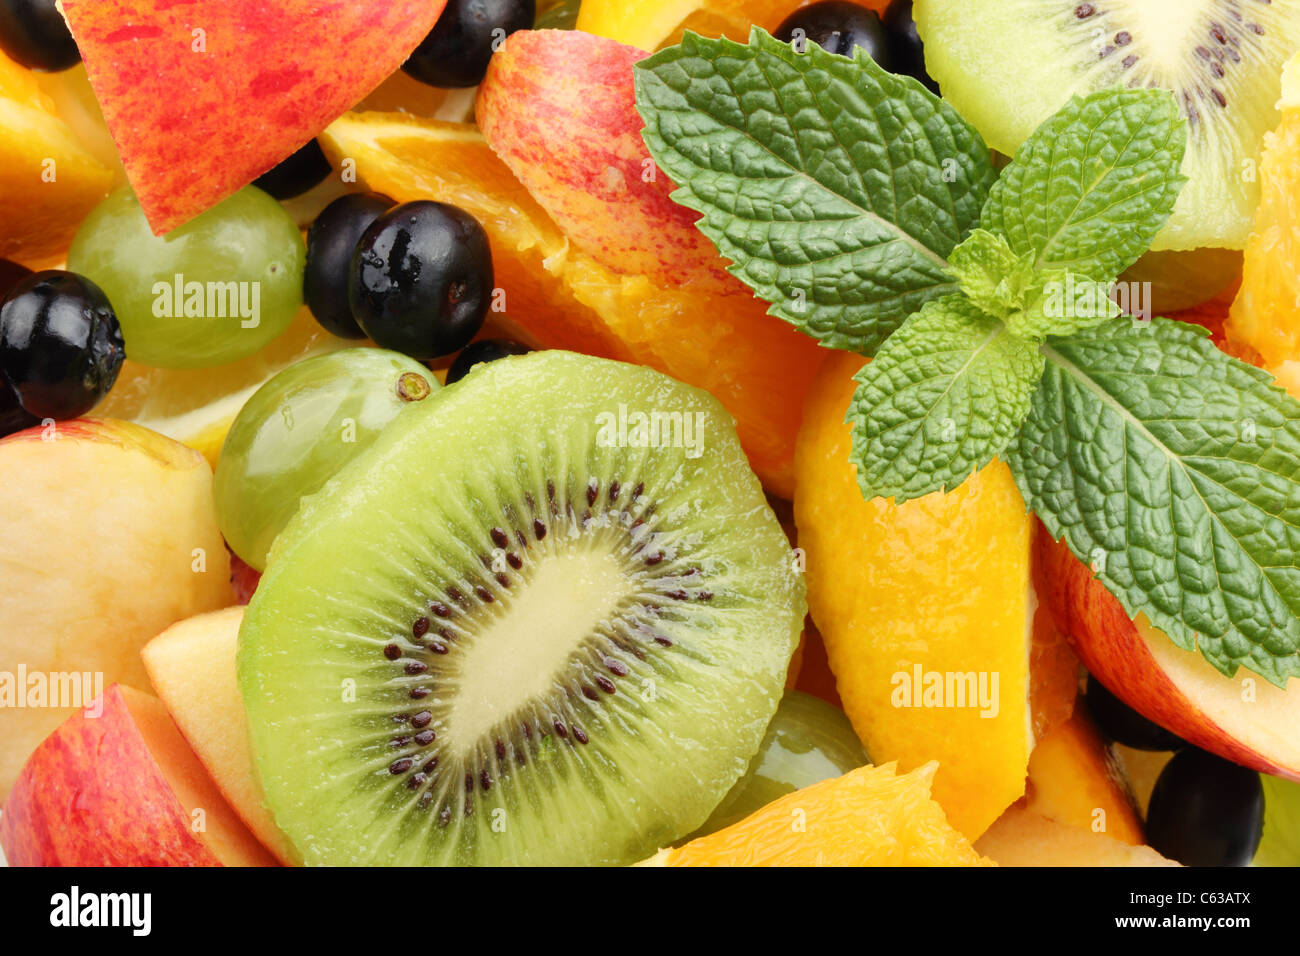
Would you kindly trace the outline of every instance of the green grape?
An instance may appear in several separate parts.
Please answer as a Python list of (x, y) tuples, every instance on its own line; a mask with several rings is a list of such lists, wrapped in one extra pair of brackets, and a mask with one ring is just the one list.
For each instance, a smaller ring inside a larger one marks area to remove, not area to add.
[(577, 19), (581, 0), (552, 0), (549, 4), (539, 4), (539, 9), (535, 23), (535, 29), (573, 29)]
[(1291, 867), (1300, 866), (1300, 784), (1262, 773), (1260, 777), (1264, 790), (1265, 806), (1263, 836), (1253, 861), (1256, 866), (1280, 866)]
[(301, 498), (316, 493), (340, 468), (374, 442), (382, 430), (411, 402), (422, 400), (441, 386), (427, 368), (399, 353), (377, 349), (353, 348), (307, 359), (278, 372), (251, 396), (231, 425), (219, 457), (214, 486), (219, 526), (231, 549), (250, 566), (264, 571), (272, 542), (297, 511)]
[(68, 257), (69, 269), (93, 279), (109, 297), (121, 324), (128, 357), (143, 364), (163, 368), (201, 368), (225, 364), (252, 355), (283, 332), (302, 303), (305, 245), (298, 227), (277, 201), (250, 185), (188, 223), (161, 237), (153, 235), (134, 194), (127, 188), (113, 193), (89, 214), (77, 232)]
[(867, 764), (869, 759), (847, 716), (839, 709), (817, 697), (794, 690), (787, 690), (746, 773), (727, 794), (704, 825), (684, 841), (725, 828), (784, 795)]

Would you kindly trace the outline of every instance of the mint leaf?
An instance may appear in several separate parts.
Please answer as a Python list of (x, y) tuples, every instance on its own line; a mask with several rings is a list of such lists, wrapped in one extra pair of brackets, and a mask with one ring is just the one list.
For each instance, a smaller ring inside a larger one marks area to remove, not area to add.
[(897, 503), (956, 486), (1006, 448), (1030, 410), (1030, 401), (1045, 363), (1035, 344), (1012, 336), (1001, 322), (983, 313), (962, 295), (930, 301), (891, 335), (875, 357), (856, 377), (859, 384), (846, 419), (852, 426), (853, 459), (856, 464), (858, 480), (865, 497), (893, 497)]
[(979, 225), (1006, 237), (1015, 253), (1033, 253), (1038, 267), (1059, 266), (1109, 282), (1145, 253), (1173, 209), (1185, 178), (1179, 172), (1185, 151), (1186, 130), (1172, 95), (1160, 89), (1109, 90), (1073, 98), (1024, 142), (991, 191)]
[(1022, 310), (1008, 317), (1007, 324), (1013, 333), (1039, 342), (1050, 335), (1065, 335), (1106, 322), (1119, 316), (1121, 309), (1110, 297), (1110, 284), (1093, 281), (1086, 276), (1062, 268), (1035, 273), (1042, 287), (1028, 294)]
[(773, 306), (769, 310), (827, 345), (870, 354), (907, 317), (929, 300), (957, 291), (944, 258), (975, 225), (995, 175), (982, 138), (954, 110), (913, 81), (884, 72), (860, 50), (855, 60), (833, 55), (810, 43), (803, 54), (756, 28), (747, 46), (726, 39), (708, 40), (688, 32), (681, 43), (640, 62), (635, 69), (638, 108), (646, 123), (644, 138), (656, 163), (679, 185), (672, 198), (703, 215), (698, 225), (732, 263), (731, 271)]
[(1008, 458), (1024, 498), (1055, 538), (1064, 537), (1074, 555), (1089, 563), (1131, 616), (1141, 612), (1181, 648), (1196, 649), (1226, 676), (1244, 667), (1281, 686), (1300, 670), (1300, 404), (1274, 385), (1269, 374), (1222, 354), (1200, 328), (1156, 318), (1149, 327), (1122, 319), (1042, 346), (1048, 363), (1019, 439), (1008, 448)]
[(983, 229), (976, 229), (949, 255), (949, 271), (958, 281), (961, 291), (982, 310), (1001, 320), (1021, 309), (1036, 280), (1032, 255), (1018, 256), (1003, 237)]

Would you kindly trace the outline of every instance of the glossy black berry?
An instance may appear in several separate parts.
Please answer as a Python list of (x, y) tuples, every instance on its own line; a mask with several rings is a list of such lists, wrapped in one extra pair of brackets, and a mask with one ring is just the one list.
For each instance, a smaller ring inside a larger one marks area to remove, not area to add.
[(33, 275), (33, 271), (18, 263), (5, 259), (0, 259), (0, 302), (6, 297), (13, 287), (17, 285), (20, 281)]
[(326, 330), (339, 337), (351, 339), (364, 338), (365, 334), (353, 317), (348, 294), (349, 279), (352, 260), (358, 243), (367, 228), (381, 215), (396, 204), (391, 198), (377, 193), (347, 194), (331, 202), (316, 218), (307, 234), (307, 250), (304, 274), (304, 300), (315, 318)]
[(303, 194), (324, 180), (330, 173), (332, 169), (317, 140), (312, 139), (272, 169), (256, 179), (252, 184), (279, 200), (287, 200)]
[(1146, 831), (1149, 844), (1164, 856), (1189, 866), (1246, 866), (1252, 861), (1262, 836), (1264, 815), (1264, 793), (1258, 773), (1190, 746), (1174, 756), (1162, 771), (1155, 784), (1147, 812)]
[(107, 393), (115, 381), (125, 355), (120, 325), (106, 296), (91, 280), (70, 272), (52, 270), (39, 272), (17, 284), (0, 307), (0, 372), (17, 395), (24, 411), (38, 419), (67, 419), (89, 412)]
[(462, 350), (448, 369), (445, 383), (449, 385), (462, 379), (476, 365), (494, 361), (508, 356), (525, 354), (533, 350), (529, 347), (515, 341), (503, 339), (484, 339), (472, 343)]
[(815, 43), (831, 53), (852, 56), (854, 48), (862, 48), (877, 64), (890, 71), (892, 66), (885, 30), (880, 17), (876, 12), (846, 0), (824, 0), (797, 10), (783, 21), (774, 34), (777, 39), (794, 44), (795, 51), (804, 52), (807, 43)]
[(375, 220), (365, 231), (354, 254), (349, 277), (349, 299), (354, 318), (374, 343), (422, 361), (458, 352), (477, 334), (490, 307), (493, 289), (493, 270), (488, 237), (479, 222), (458, 207), (430, 201), (418, 201), (398, 205)]
[(1141, 715), (1115, 696), (1094, 677), (1089, 675), (1085, 696), (1089, 711), (1102, 731), (1113, 740), (1131, 748), (1148, 751), (1165, 751), (1178, 750), (1188, 745), (1183, 739)]
[(940, 91), (937, 83), (930, 77), (925, 68), (924, 49), (912, 14), (913, 0), (893, 0), (882, 18), (893, 72), (915, 78), (937, 95)]
[(444, 88), (463, 88), (475, 86), (482, 81), (492, 55), (509, 34), (533, 27), (536, 9), (535, 0), (449, 0), (434, 28), (411, 55), (402, 68), (409, 75), (426, 84)]
[(0, 438), (39, 424), (41, 420), (29, 414), (22, 408), (17, 393), (0, 374)]
[(68, 69), (81, 61), (80, 53), (63, 17), (56, 8), (55, 0), (0, 0), (0, 50), (26, 68), (52, 72)]

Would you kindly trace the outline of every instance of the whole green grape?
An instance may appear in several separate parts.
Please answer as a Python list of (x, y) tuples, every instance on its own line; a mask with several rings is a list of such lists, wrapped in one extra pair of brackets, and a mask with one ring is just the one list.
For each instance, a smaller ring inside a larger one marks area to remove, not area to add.
[(869, 759), (847, 716), (839, 709), (815, 696), (793, 690), (787, 690), (746, 773), (724, 797), (705, 824), (683, 842), (727, 827), (784, 795), (868, 764)]
[(1293, 867), (1300, 866), (1300, 784), (1265, 774), (1261, 774), (1265, 803), (1263, 835), (1253, 862), (1256, 866), (1278, 866)]
[(92, 279), (106, 293), (120, 321), (128, 357), (143, 364), (163, 368), (201, 368), (225, 364), (252, 355), (283, 332), (301, 304), (306, 245), (296, 224), (275, 199), (250, 185), (164, 237), (153, 235), (133, 192), (126, 188), (110, 195), (85, 218), (75, 237), (68, 258), (69, 268)]
[(316, 492), (349, 461), (374, 442), (382, 430), (409, 404), (424, 399), (441, 386), (427, 368), (397, 352), (355, 347), (307, 359), (278, 372), (250, 397), (231, 425), (222, 448), (215, 475), (214, 490), (219, 526), (231, 549), (250, 566), (264, 571), (272, 542), (297, 511), (301, 499)]

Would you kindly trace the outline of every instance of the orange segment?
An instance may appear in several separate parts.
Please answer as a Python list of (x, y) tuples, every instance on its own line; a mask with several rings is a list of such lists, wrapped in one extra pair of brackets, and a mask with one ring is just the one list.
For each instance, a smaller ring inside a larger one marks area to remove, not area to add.
[(93, 410), (95, 415), (135, 422), (200, 451), (215, 469), (224, 439), (231, 423), (251, 394), (276, 372), (304, 358), (363, 342), (346, 342), (327, 333), (303, 307), (286, 331), (262, 350), (242, 360), (222, 366), (196, 370), (159, 369), (126, 360), (109, 395)]
[(108, 193), (114, 182), (114, 173), (81, 144), (72, 128), (57, 114), (55, 100), (43, 92), (34, 75), (0, 53), (0, 258), (12, 259), (34, 268), (48, 267), (61, 261), (81, 220)]
[(935, 771), (933, 763), (898, 776), (894, 763), (878, 767), (866, 766), (781, 797), (730, 827), (692, 841), (679, 848), (663, 851), (646, 863), (669, 866), (990, 866), (947, 821), (941, 808), (930, 796), (930, 784)]
[[(809, 4), (814, 0), (583, 0), (576, 28), (650, 51), (678, 42), (686, 30), (710, 37), (726, 36), (739, 42), (746, 42), (752, 26), (759, 26), (771, 32), (793, 11)], [(881, 12), (888, 6), (889, 0), (856, 0), (860, 5)]]
[(1115, 756), (1085, 713), (1079, 711), (1037, 742), (1029, 760), (1026, 808), (1052, 820), (1109, 835), (1124, 843), (1137, 846), (1144, 842), (1143, 830), (1135, 805)]
[(1282, 78), (1282, 120), (1277, 129), (1265, 136), (1259, 174), (1261, 196), (1252, 233), (1245, 248), (1242, 285), (1225, 327), (1229, 341), (1249, 347), (1261, 357), (1263, 367), (1274, 369), (1288, 362), (1300, 361), (1300, 53), (1285, 66)]
[[(795, 510), (800, 546), (806, 551), (809, 609), (823, 637), (845, 710), (873, 760), (896, 760), (906, 770), (937, 759), (934, 795), (955, 827), (973, 839), (1023, 792), (1030, 747), (1029, 665), (1034, 602), (1030, 571), (1031, 520), (1006, 466), (996, 461), (947, 494), (934, 494), (897, 506), (887, 500), (863, 500), (850, 460), (851, 438), (845, 415), (856, 385), (852, 377), (865, 360), (842, 352), (829, 358), (809, 394), (797, 450)], [(979, 704), (981, 686), (988, 705)]]
[(422, 198), (450, 202), (470, 212), (483, 224), (491, 239), (497, 287), (504, 292), (504, 327), (518, 326), (523, 335), (547, 347), (561, 348), (647, 365), (713, 393), (737, 420), (741, 440), (756, 472), (771, 491), (788, 499), (792, 493), (794, 444), (800, 421), (801, 398), (823, 354), (793, 328), (766, 315), (766, 304), (748, 295), (706, 296), (689, 287), (661, 287), (642, 275), (618, 275), (576, 250), (472, 126), (420, 119), (404, 114), (352, 113), (333, 123), (320, 138), (334, 162), (353, 161), (359, 178), (370, 188), (404, 201)]

